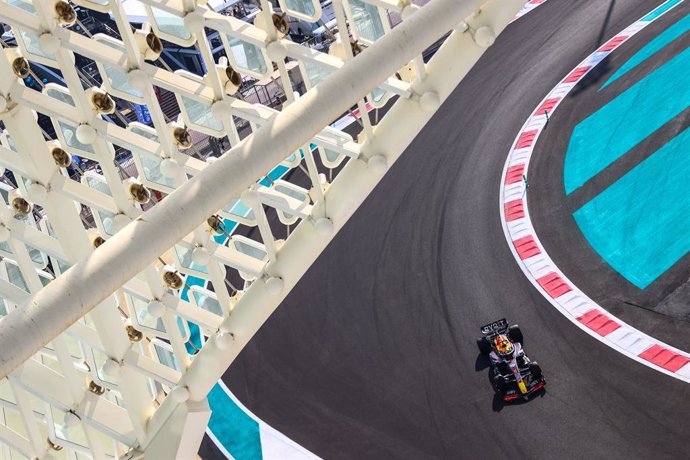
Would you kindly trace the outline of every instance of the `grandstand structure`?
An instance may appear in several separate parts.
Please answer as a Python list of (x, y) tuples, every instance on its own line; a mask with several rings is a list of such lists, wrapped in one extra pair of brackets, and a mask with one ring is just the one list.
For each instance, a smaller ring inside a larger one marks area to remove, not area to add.
[[(285, 39), (288, 17), (315, 22), (322, 16), (319, 0), (278, 0), (279, 10), (264, 0), (253, 24), (216, 12), (202, 0), (141, 0), (148, 20), (139, 28), (131, 27), (122, 0), (0, 0), (0, 21), (17, 41), (0, 55), (0, 166), (5, 169), (0, 191), (0, 458), (195, 458), (211, 412), (206, 397), (210, 389), (489, 46), (523, 6), (524, 0), (432, 0), (420, 9), (409, 0), (332, 0), (338, 24), (328, 54)], [(265, 79), (277, 74), (286, 99), (280, 110), (243, 100), (237, 94), (244, 78)], [(198, 49), (207, 72), (203, 77), (183, 70), (171, 71), (159, 62), (164, 42)], [(119, 38), (104, 34), (91, 35), (78, 26), (76, 7), (109, 14), (115, 21)], [(193, 132), (228, 141), (230, 147), (218, 158), (195, 155)], [(65, 84), (49, 83), (39, 89), (25, 84), (34, 63), (54, 69)], [(147, 106), (151, 123), (125, 121), (114, 115), (122, 101)], [(75, 55), (93, 60), (103, 85), (92, 86), (75, 67)], [(159, 89), (173, 93), (182, 113), (174, 120), (164, 114), (158, 95)], [(227, 57), (215, 61), (207, 35), (218, 31)], [(447, 36), (428, 63), (421, 57), (425, 49)], [(75, 171), (74, 157), (87, 159), (98, 167)], [(361, 125), (355, 137), (344, 129), (343, 117)], [(391, 29), (388, 13), (398, 13), (403, 22)], [(134, 166), (125, 171), (118, 158), (122, 151)], [(299, 74), (305, 86), (296, 92), (294, 76)], [(368, 117), (367, 112), (386, 107), (384, 115)]]

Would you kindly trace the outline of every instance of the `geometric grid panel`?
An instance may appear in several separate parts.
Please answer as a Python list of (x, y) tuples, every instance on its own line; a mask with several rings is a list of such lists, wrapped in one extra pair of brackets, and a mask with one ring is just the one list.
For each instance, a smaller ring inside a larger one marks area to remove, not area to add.
[[(86, 267), (98, 248), (166, 202), (176, 202), (193, 178), (257, 137), (289, 107), (317, 97), (324, 81), (338, 78), (353, 60), (364, 63), (369, 49), (384, 49), (384, 39), (398, 29), (398, 39), (411, 35), (404, 25), (420, 8), (404, 0), (334, 0), (332, 24), (322, 24), (323, 5), (317, 0), (260, 0), (249, 22), (214, 10), (214, 2), (197, 0), (73, 0), (0, 0), (0, 21), (6, 25), (0, 62), (0, 166), (5, 170), (0, 182), (0, 317), (17, 317), (35, 303), (72, 266)], [(236, 308), (250, 290), (276, 293), (274, 309), (289, 287), (273, 267), (291, 254), (286, 248), (300, 244), (299, 228), (315, 228), (314, 239), (325, 245), (342, 223), (328, 211), (344, 201), (356, 207), (366, 195), (346, 197), (334, 185), (341, 174), (370, 177), (373, 185), (406, 145), (390, 143), (390, 152), (371, 152), (374, 140), (406, 114), (425, 113), (409, 134), (408, 143), (456, 83), (429, 89), (434, 80), (423, 56), (417, 51), (383, 78), (373, 79), (353, 103), (328, 108), (339, 116), (324, 119), (317, 132), (305, 136), (300, 147), (283, 151), (277, 135), (274, 167), (252, 178), (252, 185), (230, 196), (193, 229), (122, 284), (60, 334), (54, 333), (35, 355), (4, 373), (0, 382), (0, 458), (122, 458), (152, 451), (161, 458), (195, 452), (209, 416), (208, 405), (183, 380), (210, 342), (214, 350), (230, 348), (237, 338), (231, 326)], [(521, 5), (470, 1), (445, 20), (449, 27), (418, 35), (434, 39), (407, 43), (412, 49), (438, 48), (455, 23), (456, 50), (466, 50), (470, 67)], [(319, 42), (296, 43), (286, 35), (296, 26), (324, 30)], [(199, 59), (197, 70), (169, 57), (172, 47)], [(174, 418), (187, 428), (175, 440), (168, 422)], [(73, 309), (67, 288), (59, 291), (65, 310)], [(138, 3), (138, 19), (132, 24), (132, 3)], [(466, 70), (448, 73), (458, 82)], [(453, 2), (437, 0), (439, 12)], [(168, 220), (161, 234), (177, 224)], [(126, 268), (112, 266), (113, 277)], [(271, 310), (255, 313), (265, 320)], [(80, 287), (98, 291), (98, 284)]]

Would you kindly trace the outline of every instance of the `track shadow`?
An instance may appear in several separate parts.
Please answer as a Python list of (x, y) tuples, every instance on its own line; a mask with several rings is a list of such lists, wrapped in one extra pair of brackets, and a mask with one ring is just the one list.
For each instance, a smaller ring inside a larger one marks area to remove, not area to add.
[(600, 30), (600, 32), (596, 42), (597, 47), (602, 45), (612, 14), (614, 8), (617, 0), (610, 0), (608, 9)]
[(582, 93), (591, 86), (597, 85), (609, 74), (612, 69), (609, 62), (609, 57), (607, 57), (586, 75), (576, 86), (570, 93), (572, 97), (575, 97)]
[[(579, 83), (570, 95), (576, 96), (588, 87), (598, 83), (602, 78), (602, 77), (608, 73), (611, 68), (607, 58), (589, 72), (587, 76), (582, 80)], [(613, 10), (617, 0), (610, 0), (607, 12), (605, 16), (598, 36), (595, 42), (595, 47), (599, 48), (604, 42), (606, 31), (610, 22)]]
[(495, 412), (499, 412), (504, 408), (506, 404), (502, 399), (499, 393), (495, 392), (492, 402), (492, 410)]
[(475, 371), (479, 372), (490, 367), (490, 362), (489, 357), (480, 353), (477, 357), (475, 363)]

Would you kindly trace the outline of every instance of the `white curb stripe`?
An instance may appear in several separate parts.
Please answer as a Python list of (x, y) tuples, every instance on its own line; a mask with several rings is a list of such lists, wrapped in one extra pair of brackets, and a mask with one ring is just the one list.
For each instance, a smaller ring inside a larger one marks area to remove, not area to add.
[[(690, 354), (662, 342), (634, 328), (612, 315), (587, 296), (564, 275), (549, 256), (540, 242), (530, 219), (527, 198), (528, 189), (525, 180), (518, 180), (518, 175), (527, 176), (534, 147), (547, 122), (548, 117), (560, 104), (568, 93), (598, 64), (607, 56), (664, 13), (649, 21), (639, 20), (614, 37), (580, 63), (546, 96), (523, 126), (516, 138), (505, 164), (501, 181), (499, 209), (505, 236), (512, 253), (525, 275), (540, 293), (569, 320), (591, 336), (626, 356), (660, 372), (690, 383)], [(532, 0), (522, 10), (529, 11), (544, 1)], [(662, 8), (667, 2), (657, 8)]]

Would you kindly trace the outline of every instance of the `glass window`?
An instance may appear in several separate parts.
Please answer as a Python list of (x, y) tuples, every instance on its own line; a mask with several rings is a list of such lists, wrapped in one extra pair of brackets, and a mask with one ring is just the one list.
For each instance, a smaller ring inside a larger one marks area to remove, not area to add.
[(113, 221), (114, 217), (114, 214), (106, 211), (96, 210), (96, 212), (102, 222), (104, 231), (106, 235), (111, 236), (115, 234), (116, 232)]
[(178, 371), (180, 370), (177, 360), (173, 352), (169, 350), (154, 342), (153, 344), (156, 352), (156, 354), (160, 363)]
[(234, 202), (232, 202), (224, 207), (223, 210), (229, 214), (251, 220), (251, 221), (255, 221), (255, 217), (253, 212), (250, 208), (245, 205), (239, 199)]
[(69, 94), (65, 92), (55, 89), (57, 88), (48, 87), (45, 92), (50, 96), (60, 101), (68, 104), (74, 107), (75, 105), (73, 97)]
[(307, 200), (307, 194), (291, 187), (286, 186), (280, 183), (276, 183), (274, 186), (275, 190), (286, 195), (296, 199), (300, 201), (304, 201)]
[(17, 148), (15, 143), (9, 134), (7, 136), (7, 140), (9, 147), (12, 151), (17, 152)]
[(158, 142), (158, 137), (156, 133), (149, 130), (140, 128), (141, 127), (133, 126), (130, 123), (130, 127), (131, 131), (148, 139)]
[(8, 277), (9, 282), (14, 285), (27, 292), (29, 292), (28, 287), (18, 266), (17, 266), (12, 263), (6, 262), (5, 266), (7, 271)]
[(255, 247), (240, 240), (234, 239), (233, 243), (235, 247), (238, 251), (250, 256), (258, 260), (263, 260), (267, 255), (266, 251), (262, 249)]
[(155, 318), (149, 315), (147, 307), (148, 305), (148, 301), (132, 296), (132, 306), (135, 312), (137, 323), (147, 328), (154, 330), (158, 332), (165, 333), (165, 329), (162, 318)]
[(60, 410), (55, 408), (51, 404), (50, 410), (53, 420), (53, 428), (58, 441), (61, 440), (87, 448), (88, 444), (84, 430), (83, 425), (79, 424), (68, 428), (65, 424), (65, 413)]
[(386, 95), (386, 91), (379, 87), (375, 87), (370, 94), (370, 96), (373, 101), (374, 102), (378, 103), (382, 101)]
[(65, 272), (71, 268), (71, 264), (70, 264), (59, 259), (58, 262), (61, 272)]
[(39, 265), (44, 266), (46, 262), (45, 255), (38, 249), (27, 244), (26, 245), (27, 249), (29, 253), (29, 255), (32, 261), (33, 262)]
[(196, 303), (199, 307), (205, 310), (215, 314), (222, 317), (223, 313), (221, 306), (218, 300), (212, 297), (211, 296), (195, 290), (191, 290), (193, 295)]
[(286, 7), (290, 10), (301, 14), (307, 16), (313, 17), (316, 12), (315, 6), (311, 0), (285, 0)]
[(325, 156), (329, 162), (334, 162), (338, 160), (341, 156), (339, 152), (329, 149), (326, 148), (325, 150), (324, 148)]
[(138, 152), (136, 154), (142, 164), (144, 177), (149, 181), (153, 183), (162, 185), (171, 188), (175, 188), (175, 180), (167, 177), (162, 174), (160, 170), (160, 166), (162, 161), (161, 158), (155, 155), (146, 153)]
[(34, 33), (19, 29), (19, 33), (26, 49), (30, 53), (37, 56), (43, 57), (47, 59), (54, 59), (54, 56), (45, 53), (42, 49), (39, 44), (39, 37)]
[(76, 128), (61, 121), (57, 121), (63, 136), (68, 146), (77, 149), (81, 150), (85, 152), (94, 153), (92, 146), (79, 142), (76, 136)]
[(10, 247), (9, 243), (5, 242), (1, 242), (0, 245), (0, 251), (6, 252), (8, 254), (13, 254), (13, 253)]
[(174, 247), (175, 252), (180, 262), (181, 266), (187, 269), (194, 270), (203, 273), (208, 273), (208, 269), (204, 266), (197, 265), (193, 263), (192, 259), (192, 255), (193, 249), (184, 245), (176, 244)]
[(349, 0), (349, 3), (355, 28), (357, 32), (357, 36), (367, 41), (372, 42), (383, 36), (385, 32), (383, 24), (377, 7), (371, 4), (365, 3), (361, 0)]
[(35, 14), (36, 12), (35, 8), (31, 1), (27, 0), (6, 0), (7, 3), (13, 6), (19, 7), (20, 8), (30, 13)]
[[(127, 72), (121, 67), (114, 66), (101, 62), (98, 64), (101, 65), (105, 71), (108, 82), (113, 89), (126, 93), (139, 99), (143, 98), (143, 93), (131, 87), (128, 83)], [(110, 42), (111, 41), (96, 38), (97, 41), (102, 44), (117, 50), (124, 52), (125, 50), (123, 46)]]
[(6, 401), (16, 405), (16, 401), (8, 379), (3, 379), (0, 383), (0, 400)]
[(189, 119), (190, 123), (196, 124), (215, 131), (223, 131), (223, 125), (221, 121), (212, 116), (211, 105), (184, 96), (180, 96), (184, 105), (185, 111)]
[(105, 194), (109, 196), (112, 196), (110, 188), (105, 180), (100, 180), (88, 175), (84, 176), (86, 182), (89, 187), (100, 192)]
[(160, 32), (185, 40), (191, 39), (191, 34), (185, 27), (183, 18), (172, 14), (163, 10), (154, 7), (150, 7), (153, 14), (155, 23)]
[(315, 86), (329, 76), (334, 70), (328, 67), (318, 63), (311, 61), (304, 60), (303, 64), (311, 87)]
[(235, 63), (239, 69), (263, 75), (267, 73), (267, 64), (260, 48), (255, 45), (230, 35), (226, 35), (230, 46)]

